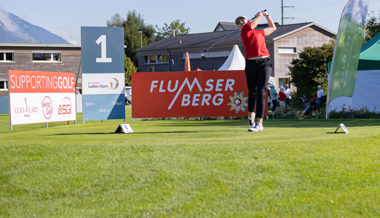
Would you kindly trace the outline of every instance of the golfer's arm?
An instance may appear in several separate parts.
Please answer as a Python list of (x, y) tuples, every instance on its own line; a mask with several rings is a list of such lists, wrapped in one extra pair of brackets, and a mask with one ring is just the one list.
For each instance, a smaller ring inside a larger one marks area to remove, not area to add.
[(276, 30), (276, 27), (271, 17), (269, 15), (267, 16), (266, 17), (268, 24), (268, 28), (265, 28), (264, 30), (265, 36), (269, 36), (271, 34)]
[(261, 20), (263, 16), (259, 14), (255, 16), (257, 17), (251, 22), (251, 29), (255, 29)]

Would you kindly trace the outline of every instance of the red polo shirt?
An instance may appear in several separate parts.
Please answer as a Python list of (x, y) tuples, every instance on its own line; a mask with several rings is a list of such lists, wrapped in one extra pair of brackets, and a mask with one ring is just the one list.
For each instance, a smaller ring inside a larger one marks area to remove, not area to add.
[(282, 91), (280, 91), (279, 94), (279, 100), (282, 101), (286, 101), (286, 94)]
[(268, 49), (266, 48), (265, 39), (265, 35), (264, 30), (256, 30), (251, 28), (251, 22), (248, 22), (243, 28), (241, 31), (241, 37), (246, 51), (245, 56), (245, 58), (250, 58), (260, 56), (270, 56), (269, 53)]

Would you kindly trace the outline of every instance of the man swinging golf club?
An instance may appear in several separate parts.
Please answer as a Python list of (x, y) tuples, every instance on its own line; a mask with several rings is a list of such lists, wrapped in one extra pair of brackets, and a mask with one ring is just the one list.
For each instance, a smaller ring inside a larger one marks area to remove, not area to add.
[[(235, 22), (241, 30), (241, 36), (245, 49), (245, 55), (246, 63), (245, 72), (248, 90), (248, 95), (249, 127), (248, 131), (253, 132), (259, 132), (263, 131), (263, 121), (265, 106), (265, 99), (266, 89), (271, 72), (271, 67), (269, 63), (270, 55), (265, 42), (265, 37), (270, 35), (276, 30), (276, 26), (266, 10), (258, 12), (250, 22), (246, 16), (240, 16), (236, 18)], [(265, 16), (268, 23), (268, 27), (259, 31), (255, 29), (264, 16)], [(255, 118), (256, 117), (257, 121), (255, 124)]]

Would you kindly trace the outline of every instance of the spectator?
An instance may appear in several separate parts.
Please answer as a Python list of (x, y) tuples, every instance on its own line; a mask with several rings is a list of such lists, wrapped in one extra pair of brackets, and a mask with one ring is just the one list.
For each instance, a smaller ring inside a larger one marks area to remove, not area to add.
[(280, 88), (279, 97), (280, 107), (284, 112), (286, 109), (286, 98), (285, 89), (282, 85)]
[(275, 91), (275, 86), (274, 84), (270, 84), (270, 92), (269, 92), (272, 103), (272, 111), (273, 113), (276, 109), (278, 102), (278, 95), (276, 89)]
[(322, 102), (324, 95), (324, 91), (321, 86), (322, 85), (318, 85), (318, 88), (316, 102), (316, 108), (317, 112), (320, 112), (320, 106)]
[(312, 105), (311, 105), (309, 100), (306, 95), (303, 95), (303, 97), (301, 99), (303, 103), (302, 110), (303, 108), (303, 114), (305, 114), (309, 113)]
[(288, 84), (285, 84), (285, 89), (286, 99), (286, 103), (285, 107), (287, 111), (289, 108), (291, 96), (292, 92), (293, 92), (290, 88)]

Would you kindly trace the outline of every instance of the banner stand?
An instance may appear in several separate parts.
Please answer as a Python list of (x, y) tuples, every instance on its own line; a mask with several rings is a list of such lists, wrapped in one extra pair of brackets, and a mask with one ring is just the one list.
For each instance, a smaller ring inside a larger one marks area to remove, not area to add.
[(133, 133), (133, 130), (129, 124), (120, 124), (116, 130), (115, 129), (115, 133), (125, 133), (125, 134), (129, 133)]
[[(349, 131), (343, 123), (340, 123), (334, 133), (338, 133), (339, 128), (343, 128), (341, 129), (345, 132), (344, 133), (348, 134), (349, 132)], [(342, 133), (341, 131), (340, 133)]]

